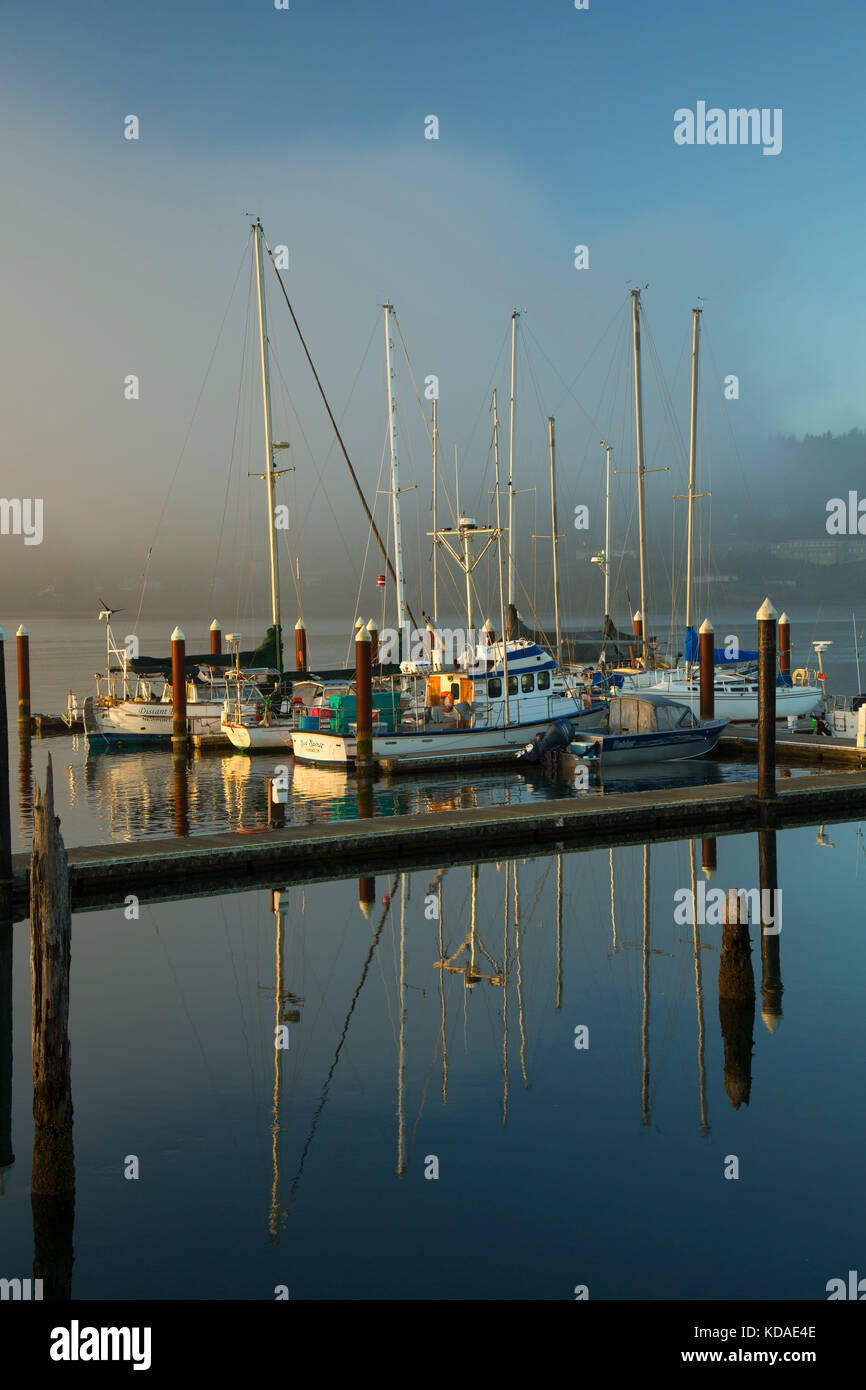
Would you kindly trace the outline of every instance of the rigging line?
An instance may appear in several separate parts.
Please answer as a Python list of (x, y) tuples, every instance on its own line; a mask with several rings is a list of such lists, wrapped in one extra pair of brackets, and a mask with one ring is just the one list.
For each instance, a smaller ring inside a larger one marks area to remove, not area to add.
[[(339, 521), (332, 505), (324, 484), (323, 474), (318, 465), (284, 378), (277, 354), (272, 350), (272, 359), (275, 363), (279, 380), (282, 388), (284, 410), (287, 401), (299, 432), (306, 446), (309, 457), (325, 496), (325, 500), (349, 559), (352, 560), (352, 552), (340, 527)], [(301, 524), (305, 523), (312, 507), (312, 499), (302, 519)], [(288, 536), (284, 537), (288, 545)], [(298, 601), (300, 604), (300, 596), (298, 592)], [(288, 418), (288, 409), (285, 416)], [(297, 580), (295, 586), (297, 590)]]
[(331, 1081), (337, 1066), (356, 1004), (366, 979), (370, 963), (374, 954), (390, 910), (391, 900), (395, 895), (399, 881), (399, 874), (394, 876), (389, 902), (385, 907), (365, 960), (361, 976), (352, 998), (333, 1060), (331, 1064), (302, 1154), (298, 1170), (293, 1180), (287, 1201), (284, 1217), (288, 1215), (288, 1209), (293, 1200), (302, 1175), (307, 1155), (316, 1130), (319, 1118), (326, 1102)]
[(245, 368), (249, 339), (253, 261), (250, 257), (250, 288), (248, 292), (247, 306), (241, 356), (241, 364), (228, 472), (213, 572), (207, 603), (207, 608), (211, 608), (218, 570), (232, 480), (241, 409), (241, 399), (246, 372)]
[[(574, 393), (574, 387), (582, 374), (599, 351), (611, 328), (620, 316), (623, 316), (623, 323), (626, 324), (626, 311), (629, 307), (631, 300), (627, 300), (615, 312), (604, 331), (570, 384), (566, 382), (559, 370), (545, 352), (540, 343), (524, 320), (522, 324), (522, 336), (529, 335), (535, 345), (547, 361), (565, 389), (565, 394), (570, 395), (592, 425), (594, 429), (598, 428), (596, 420), (586, 409)], [(551, 413), (555, 416), (562, 402), (562, 398), (556, 403), (556, 407)]]
[[(182, 446), (159, 516), (150, 551), (156, 544), (168, 504), (193, 428), (199, 407), (220, 342), (223, 330), (231, 305), (252, 235), (251, 231), (245, 245), (227, 304), (220, 323), (215, 343), (206, 369)], [(139, 619), (144, 596), (143, 589), (136, 621), (136, 628)]]
[[(397, 581), (396, 574), (384, 543), (376, 525), (348, 453), (317, 372), (281, 276), (276, 266), (272, 250), (265, 239), (266, 248), (292, 320), (338, 442), (361, 504), (374, 534), (387, 567), (396, 586)], [(406, 610), (414, 627), (417, 624), (409, 604), (404, 599)]]
[[(486, 405), (490, 400), (492, 395), (493, 383), (501, 360), (509, 343), (511, 335), (510, 325), (504, 333), (501, 345), (475, 418), (469, 438), (462, 451), (466, 457), (470, 455), (478, 425)], [(452, 505), (452, 515), (454, 515), (454, 509)]]
[(432, 436), (429, 424), (421, 401), (408, 352), (396, 312), (392, 306), (392, 316), (395, 323), (403, 350), (415, 394), (425, 427), (429, 443), (432, 450)]
[[(368, 529), (363, 562), (360, 570), (359, 581), (353, 618), (357, 619), (360, 609), (360, 601), (369, 554), (369, 549), (372, 532)], [(384, 467), (385, 455), (388, 445), (388, 436), (386, 430), (380, 461), (379, 471), (377, 481), (376, 495), (379, 496), (379, 486), (381, 482)], [(350, 667), (354, 655), (353, 650), (354, 638), (350, 635), (346, 658), (346, 669)], [(384, 609), (384, 594), (383, 596), (383, 611)]]

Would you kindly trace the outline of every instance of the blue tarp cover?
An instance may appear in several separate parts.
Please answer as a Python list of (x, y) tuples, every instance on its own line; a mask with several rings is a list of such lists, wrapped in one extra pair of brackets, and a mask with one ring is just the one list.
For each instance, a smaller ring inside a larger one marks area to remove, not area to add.
[[(736, 657), (729, 656), (724, 649), (714, 648), (714, 665), (734, 664), (740, 662), (757, 661), (759, 652), (740, 650)], [(698, 632), (692, 627), (688, 627), (686, 631), (685, 660), (691, 664), (698, 660), (699, 645)]]

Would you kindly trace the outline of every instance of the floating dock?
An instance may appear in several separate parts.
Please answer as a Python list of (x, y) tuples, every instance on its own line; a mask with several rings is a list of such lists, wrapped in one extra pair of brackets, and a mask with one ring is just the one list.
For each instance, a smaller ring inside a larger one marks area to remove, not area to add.
[[(856, 745), (856, 740), (835, 734), (829, 737), (808, 732), (783, 730), (777, 729), (775, 740), (777, 761), (790, 761), (866, 767), (866, 749), (859, 749)], [(717, 752), (722, 753), (739, 752), (756, 756), (758, 744), (757, 724), (729, 724), (718, 741)]]
[[(143, 901), (213, 895), (222, 892), (381, 873), (389, 866), (404, 869), (496, 859), (505, 854), (527, 856), (571, 849), (585, 849), (747, 832), (849, 820), (866, 813), (866, 772), (837, 770), (779, 782), (775, 800), (760, 802), (755, 781), (561, 800), (324, 824), (289, 822), (284, 827), (68, 849), (68, 860), (74, 910), (122, 905), (127, 892)], [(13, 855), (15, 915), (19, 920), (27, 914), (29, 854)]]

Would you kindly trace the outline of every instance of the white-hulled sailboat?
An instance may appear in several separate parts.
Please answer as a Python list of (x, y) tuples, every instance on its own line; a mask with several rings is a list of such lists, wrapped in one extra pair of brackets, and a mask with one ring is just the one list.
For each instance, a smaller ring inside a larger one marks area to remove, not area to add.
[[(687, 705), (697, 714), (700, 704), (700, 672), (689, 646), (697, 648), (697, 635), (693, 629), (692, 602), (694, 559), (694, 510), (696, 498), (697, 404), (701, 308), (694, 308), (693, 327), (686, 575), (686, 660), (683, 666), (661, 673), (649, 670), (613, 672), (621, 676), (615, 693), (626, 695), (644, 691), (657, 693)], [(733, 722), (754, 722), (758, 717), (757, 653), (741, 654), (734, 660), (722, 650), (714, 653), (714, 707), (716, 715)], [(637, 431), (641, 578), (641, 613), (644, 653), (647, 649), (648, 628), (644, 582), (645, 562), (645, 537), (643, 493), (642, 415), (640, 357), (640, 292), (632, 290), (634, 322), (634, 357)], [(776, 693), (776, 715), (779, 720), (808, 714), (823, 701), (823, 691), (815, 684), (794, 685), (789, 678), (778, 677)]]

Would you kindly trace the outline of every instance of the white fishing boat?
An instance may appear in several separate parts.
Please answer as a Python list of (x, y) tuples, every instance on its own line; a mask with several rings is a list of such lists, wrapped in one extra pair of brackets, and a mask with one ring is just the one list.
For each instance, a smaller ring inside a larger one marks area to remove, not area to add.
[[(493, 643), (482, 670), (472, 666), (455, 671), (434, 671), (413, 681), (414, 690), (393, 731), (374, 724), (372, 742), (374, 759), (385, 772), (514, 760), (528, 742), (557, 718), (579, 723), (588, 718), (599, 719), (603, 706), (591, 704), (588, 696), (575, 692), (558, 672), (553, 658), (533, 642)], [(355, 764), (357, 731), (352, 723), (342, 734), (328, 730), (297, 730), (292, 737), (295, 761), (342, 766)]]

